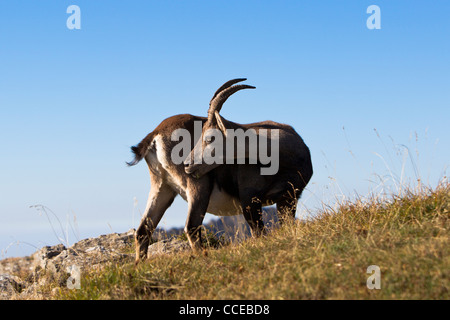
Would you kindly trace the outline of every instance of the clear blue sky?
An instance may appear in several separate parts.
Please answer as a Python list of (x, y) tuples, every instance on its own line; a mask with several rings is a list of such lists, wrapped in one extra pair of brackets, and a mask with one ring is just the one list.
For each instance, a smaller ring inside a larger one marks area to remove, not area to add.
[[(244, 0), (234, 1), (154, 0), (150, 1), (34, 0), (1, 0), (0, 5), (0, 228), (0, 248), (5, 256), (29, 254), (39, 247), (58, 243), (47, 218), (28, 206), (39, 204), (47, 206), (58, 216), (72, 243), (77, 240), (67, 223), (72, 224), (79, 238), (127, 230), (138, 225), (150, 186), (145, 162), (128, 169), (124, 163), (132, 158), (129, 149), (168, 116), (181, 113), (205, 115), (211, 95), (224, 81), (245, 76), (257, 89), (236, 94), (223, 106), (222, 115), (229, 120), (244, 123), (268, 119), (293, 125), (311, 149), (315, 174), (303, 197), (298, 216), (312, 213), (323, 204), (333, 204), (336, 199), (394, 190), (401, 181), (414, 181), (418, 175), (426, 184), (435, 185), (447, 172), (450, 156), (450, 38), (450, 1), (363, 1), (262, 1)], [(163, 227), (184, 226), (187, 206), (179, 198), (164, 216)], [(81, 8), (81, 30), (68, 30), (66, 8), (74, 3)], [(381, 30), (368, 30), (366, 8), (374, 3), (381, 8)], [(405, 147), (409, 148), (411, 157), (405, 157)], [(53, 224), (60, 235), (58, 223), (53, 219)], [(7, 247), (18, 240), (21, 244)]]

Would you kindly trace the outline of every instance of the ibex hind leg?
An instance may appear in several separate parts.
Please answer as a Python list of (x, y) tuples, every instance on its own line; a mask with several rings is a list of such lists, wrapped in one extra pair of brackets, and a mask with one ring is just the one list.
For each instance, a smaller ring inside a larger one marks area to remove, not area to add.
[(146, 209), (135, 235), (136, 253), (136, 264), (141, 260), (146, 258), (149, 244), (154, 231), (168, 207), (172, 204), (176, 194), (169, 186), (152, 187), (152, 191), (150, 193)]
[(287, 194), (283, 196), (281, 200), (277, 201), (276, 205), (277, 209), (277, 212), (280, 223), (281, 224), (288, 222), (293, 222), (295, 219), (296, 212), (298, 200), (297, 198), (292, 196), (291, 194), (287, 193)]
[(262, 203), (258, 197), (253, 197), (247, 199), (241, 200), (243, 214), (246, 220), (250, 227), (253, 236), (259, 236), (265, 233), (264, 223), (262, 217)]
[(301, 175), (290, 177), (285, 183), (283, 187), (284, 191), (283, 192), (276, 202), (278, 218), (279, 218), (280, 224), (282, 224), (289, 221), (292, 222), (295, 220), (296, 210), (297, 210), (298, 200), (300, 198), (304, 188), (305, 188), (306, 184)]

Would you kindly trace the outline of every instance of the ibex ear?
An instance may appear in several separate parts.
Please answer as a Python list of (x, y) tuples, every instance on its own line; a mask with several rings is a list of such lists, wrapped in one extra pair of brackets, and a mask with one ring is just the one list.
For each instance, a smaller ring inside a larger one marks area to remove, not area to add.
[(227, 129), (224, 123), (224, 119), (221, 116), (218, 111), (215, 111), (215, 118), (217, 122), (219, 129), (221, 130), (225, 137), (226, 137), (227, 133), (226, 129)]

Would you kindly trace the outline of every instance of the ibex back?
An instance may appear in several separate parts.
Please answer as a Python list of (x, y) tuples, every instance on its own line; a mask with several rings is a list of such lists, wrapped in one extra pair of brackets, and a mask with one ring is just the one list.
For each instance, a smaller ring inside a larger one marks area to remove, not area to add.
[[(279, 217), (281, 221), (295, 216), (298, 199), (313, 174), (310, 152), (302, 139), (291, 126), (270, 121), (247, 124), (240, 124), (226, 120), (219, 113), (222, 106), (229, 96), (242, 89), (253, 89), (252, 85), (234, 85), (247, 79), (235, 79), (227, 82), (218, 89), (211, 100), (207, 118), (185, 114), (173, 116), (164, 120), (136, 146), (132, 147), (135, 158), (129, 165), (134, 165), (144, 158), (150, 170), (151, 188), (146, 208), (136, 234), (136, 262), (146, 257), (149, 244), (153, 233), (164, 213), (178, 194), (188, 202), (188, 214), (185, 226), (185, 232), (193, 250), (201, 249), (201, 234), (200, 229), (206, 212), (219, 216), (243, 214), (254, 235), (260, 235), (264, 230), (261, 214), (263, 206), (276, 204)], [(267, 161), (263, 161), (259, 152), (263, 149), (272, 155), (276, 153), (276, 164), (270, 164), (273, 170), (269, 170)], [(239, 139), (235, 132), (242, 132), (244, 136), (237, 145), (232, 143)], [(180, 142), (179, 132), (187, 133)], [(181, 158), (186, 160), (180, 161), (173, 158)], [(181, 143), (188, 148), (180, 148)], [(209, 159), (205, 159), (205, 154), (209, 155)]]

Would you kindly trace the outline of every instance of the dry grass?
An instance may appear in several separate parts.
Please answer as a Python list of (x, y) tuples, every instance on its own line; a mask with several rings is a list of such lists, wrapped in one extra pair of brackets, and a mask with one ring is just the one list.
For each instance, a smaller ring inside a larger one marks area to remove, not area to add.
[[(412, 191), (405, 191), (402, 196), (395, 196), (388, 200), (381, 200), (375, 197), (370, 200), (341, 204), (337, 210), (325, 209), (313, 219), (286, 224), (261, 238), (252, 238), (237, 244), (231, 244), (214, 249), (207, 249), (206, 254), (194, 255), (188, 252), (174, 255), (159, 256), (136, 267), (131, 262), (123, 264), (112, 264), (100, 272), (94, 271), (84, 274), (79, 291), (65, 289), (56, 297), (66, 299), (449, 299), (449, 235), (450, 187), (447, 181), (434, 190), (422, 188)], [(365, 284), (369, 275), (366, 271), (369, 265), (378, 265), (381, 270), (381, 290), (369, 290)]]

